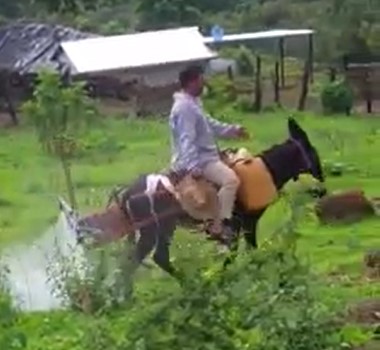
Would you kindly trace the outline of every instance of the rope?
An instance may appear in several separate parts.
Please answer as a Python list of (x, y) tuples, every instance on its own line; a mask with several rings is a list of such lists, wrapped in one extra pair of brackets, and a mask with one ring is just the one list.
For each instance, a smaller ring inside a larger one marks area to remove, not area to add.
[[(162, 213), (153, 215), (141, 220), (135, 221), (133, 219), (133, 214), (126, 204), (131, 201), (130, 200), (143, 197), (150, 197), (144, 192), (140, 192), (136, 194), (129, 196), (129, 198), (125, 200), (125, 204), (123, 202), (123, 196), (128, 189), (125, 187), (115, 189), (111, 192), (110, 197), (108, 201), (106, 206), (106, 210), (110, 208), (113, 200), (120, 210), (125, 216), (127, 222), (131, 224), (134, 231), (140, 230), (140, 229), (155, 223), (159, 226), (159, 220), (172, 216), (178, 215), (182, 212), (182, 208), (180, 206), (173, 209), (170, 209)], [(169, 191), (165, 190), (158, 190), (154, 192), (154, 198), (161, 198), (165, 196), (173, 197), (173, 200), (176, 200)], [(86, 226), (82, 226), (81, 229), (89, 233), (92, 231), (93, 232), (98, 230), (94, 227)]]

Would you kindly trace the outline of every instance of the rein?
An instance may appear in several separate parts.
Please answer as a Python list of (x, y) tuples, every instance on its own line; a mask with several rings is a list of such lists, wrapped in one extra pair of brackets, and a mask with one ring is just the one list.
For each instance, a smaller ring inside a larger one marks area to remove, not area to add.
[[(157, 220), (161, 220), (175, 216), (181, 213), (181, 208), (170, 208), (162, 212), (156, 217), (149, 217), (143, 218), (139, 220), (134, 220), (127, 205), (123, 205), (123, 199), (119, 197), (121, 196), (122, 198), (124, 189), (118, 191), (116, 190), (112, 192), (111, 197), (107, 206), (106, 207), (106, 211), (110, 206), (113, 198), (115, 203), (135, 232), (145, 227), (157, 222)], [(80, 228), (81, 232), (92, 235), (102, 234), (102, 230), (97, 228), (90, 225), (84, 225), (82, 224)], [(170, 192), (163, 190), (159, 190), (156, 192), (160, 197), (165, 196), (171, 196)], [(137, 198), (146, 196), (146, 194), (142, 192), (131, 196), (131, 198)]]

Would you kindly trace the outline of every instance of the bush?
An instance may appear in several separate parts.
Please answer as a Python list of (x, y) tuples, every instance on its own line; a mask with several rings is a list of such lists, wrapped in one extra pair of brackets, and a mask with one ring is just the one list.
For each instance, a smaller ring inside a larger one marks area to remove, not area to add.
[(311, 271), (308, 265), (300, 260), (295, 254), (296, 238), (295, 220), (304, 215), (303, 210), (294, 207), (291, 217), (280, 233), (276, 232), (271, 242), (259, 250), (240, 257), (226, 272), (215, 266), (197, 277), (185, 281), (182, 294), (175, 294), (168, 300), (161, 301), (146, 313), (142, 313), (134, 320), (128, 331), (128, 344), (123, 349), (184, 349), (235, 350), (246, 349), (273, 350), (312, 350), (339, 349), (339, 339), (338, 330), (332, 321), (333, 314), (328, 305), (321, 303), (319, 290), (323, 284)]
[(328, 83), (322, 90), (321, 95), (321, 100), (323, 108), (325, 113), (340, 114), (344, 113), (349, 115), (353, 106), (353, 95), (352, 91), (345, 81), (337, 81)]
[(246, 94), (244, 95), (240, 95), (237, 99), (235, 103), (235, 107), (243, 112), (248, 112), (246, 113), (254, 112), (255, 110), (254, 101), (253, 96)]
[(6, 268), (0, 264), (0, 349), (15, 350), (27, 349), (27, 342), (25, 334), (19, 330), (19, 316), (18, 311), (14, 308), (11, 294), (9, 286), (8, 276), (8, 272)]
[(252, 77), (255, 71), (254, 62), (254, 58), (252, 52), (248, 49), (246, 47), (242, 46), (240, 49), (236, 58), (239, 72), (241, 75), (246, 76)]
[(77, 209), (77, 204), (72, 176), (71, 165), (71, 161), (79, 149), (81, 137), (87, 132), (88, 126), (93, 125), (100, 120), (100, 115), (94, 102), (86, 95), (83, 82), (66, 86), (57, 72), (46, 70), (41, 70), (38, 75), (36, 88), (33, 93), (33, 97), (22, 105), (22, 111), (35, 130), (39, 142), (43, 151), (58, 160), (62, 167), (71, 206)]
[(238, 72), (243, 76), (251, 77), (254, 75), (255, 69), (254, 56), (251, 50), (245, 46), (241, 45), (237, 48), (228, 48), (222, 49), (222, 57), (230, 58), (236, 61)]
[(132, 288), (132, 283), (130, 271), (130, 265), (128, 241), (127, 240), (120, 242), (116, 245), (111, 244), (106, 247), (92, 248), (87, 251), (73, 251), (67, 256), (63, 255), (57, 246), (54, 255), (54, 261), (49, 264), (48, 273), (49, 279), (54, 287), (54, 294), (63, 301), (72, 310), (82, 312), (89, 314), (104, 314), (119, 307), (130, 299)]
[(162, 303), (149, 313), (137, 318), (128, 333), (129, 349), (136, 349), (138, 345), (143, 349), (226, 349), (230, 350), (248, 348), (267, 350), (301, 350), (333, 349), (338, 343), (335, 330), (331, 323), (328, 307), (320, 303), (316, 283), (311, 282), (310, 270), (293, 256), (279, 249), (268, 248), (268, 250), (248, 256), (226, 273), (218, 272), (198, 278), (184, 286), (183, 294), (175, 296), (166, 302)]
[(204, 103), (207, 110), (213, 115), (213, 111), (219, 111), (222, 107), (230, 104), (236, 100), (237, 96), (234, 82), (228, 79), (226, 75), (222, 74), (218, 74), (212, 76), (207, 82), (207, 88), (205, 91), (205, 96)]

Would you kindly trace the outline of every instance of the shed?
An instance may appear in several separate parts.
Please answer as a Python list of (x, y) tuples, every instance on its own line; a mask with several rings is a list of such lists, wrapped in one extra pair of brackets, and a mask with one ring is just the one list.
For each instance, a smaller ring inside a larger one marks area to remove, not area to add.
[(92, 38), (75, 41), (68, 41), (61, 44), (64, 51), (73, 67), (72, 75), (76, 78), (85, 77), (92, 82), (110, 76), (116, 77), (120, 82), (120, 88), (118, 94), (122, 94), (125, 99), (131, 101), (139, 114), (153, 114), (166, 113), (172, 102), (172, 93), (178, 88), (177, 81), (180, 70), (190, 63), (196, 63), (204, 65), (211, 59), (218, 55), (205, 45), (204, 40), (197, 27), (184, 27), (180, 28), (105, 37)]
[(97, 36), (94, 34), (81, 32), (74, 29), (58, 25), (36, 23), (21, 21), (0, 28), (0, 109), (7, 109), (12, 117), (14, 123), (17, 123), (16, 111), (16, 105), (18, 101), (22, 100), (31, 93), (33, 85), (34, 79), (39, 69), (44, 68), (51, 68), (63, 74), (71, 72), (71, 65), (60, 46), (61, 41), (71, 40), (72, 41)]

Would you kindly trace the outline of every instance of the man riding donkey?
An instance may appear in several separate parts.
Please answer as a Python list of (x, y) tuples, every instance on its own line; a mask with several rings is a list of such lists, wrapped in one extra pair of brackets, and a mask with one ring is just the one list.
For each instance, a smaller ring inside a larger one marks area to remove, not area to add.
[(204, 85), (204, 81), (202, 68), (198, 66), (190, 66), (181, 72), (179, 78), (181, 90), (174, 94), (174, 100), (169, 119), (169, 123), (171, 131), (172, 153), (171, 170), (178, 174), (189, 174), (195, 179), (204, 178), (219, 187), (218, 198), (219, 210), (206, 226), (206, 231), (212, 239), (224, 241), (233, 235), (231, 224), (232, 213), (240, 181), (235, 172), (221, 160), (215, 137), (228, 138), (248, 138), (248, 134), (245, 128), (239, 125), (234, 125), (223, 123), (205, 114), (200, 98)]
[(206, 230), (212, 238), (231, 250), (235, 250), (234, 237), (242, 232), (248, 247), (257, 248), (256, 232), (259, 220), (269, 206), (278, 196), (279, 191), (292, 179), (296, 181), (301, 174), (310, 174), (322, 184), (320, 196), (325, 195), (323, 170), (318, 152), (311, 142), (306, 132), (302, 129), (294, 118), (288, 118), (288, 137), (281, 143), (275, 145), (255, 156), (250, 155), (242, 149), (218, 150), (215, 138), (245, 138), (249, 136), (244, 128), (238, 125), (224, 124), (204, 114), (200, 99), (204, 84), (202, 68), (190, 67), (180, 73), (181, 91), (174, 94), (174, 102), (169, 119), (172, 142), (172, 158), (170, 171), (142, 174), (129, 184), (113, 191), (107, 207), (100, 212), (81, 217), (70, 208), (62, 209), (79, 242), (87, 244), (89, 238), (90, 246), (100, 245), (126, 237), (132, 245), (131, 258), (133, 267), (131, 274), (151, 252), (154, 262), (163, 270), (175, 277), (182, 277), (170, 260), (170, 248), (173, 236), (178, 225), (184, 226), (187, 220), (199, 222), (210, 220), (206, 226)]

